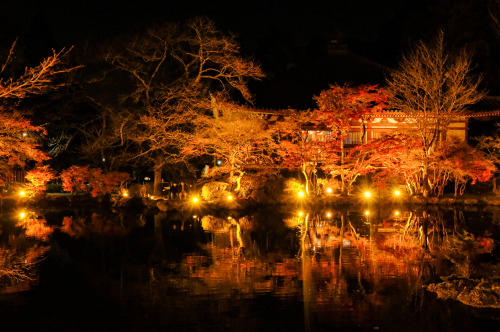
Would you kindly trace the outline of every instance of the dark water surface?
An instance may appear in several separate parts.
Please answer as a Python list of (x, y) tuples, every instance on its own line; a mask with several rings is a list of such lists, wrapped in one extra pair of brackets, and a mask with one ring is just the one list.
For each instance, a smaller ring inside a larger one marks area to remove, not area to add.
[(453, 274), (479, 277), (484, 273), (494, 273), (499, 265), (500, 213), (496, 211), (468, 211), (457, 209), (424, 211), (386, 208), (369, 210), (324, 210), (309, 213), (291, 208), (261, 210), (250, 213), (203, 215), (195, 211), (147, 213), (85, 209), (2, 211), (0, 225), (0, 328), (23, 331), (373, 331), (497, 331), (500, 327), (500, 309), (470, 307), (457, 301), (438, 299), (435, 294), (425, 290), (425, 284), (439, 281), (441, 276)]

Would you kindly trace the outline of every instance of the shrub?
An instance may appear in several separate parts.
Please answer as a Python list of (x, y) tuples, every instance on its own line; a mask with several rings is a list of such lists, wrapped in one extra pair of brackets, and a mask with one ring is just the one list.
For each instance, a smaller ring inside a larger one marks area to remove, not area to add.
[(111, 194), (114, 190), (118, 190), (130, 177), (128, 173), (118, 172), (103, 173), (101, 169), (95, 168), (91, 168), (88, 166), (72, 166), (61, 173), (62, 186), (64, 191), (68, 191), (74, 193), (89, 193), (94, 197), (101, 195)]
[(47, 183), (56, 177), (55, 172), (47, 165), (39, 167), (27, 172), (25, 179), (29, 181), (24, 187), (25, 192), (31, 197), (39, 195), (43, 193), (47, 190)]

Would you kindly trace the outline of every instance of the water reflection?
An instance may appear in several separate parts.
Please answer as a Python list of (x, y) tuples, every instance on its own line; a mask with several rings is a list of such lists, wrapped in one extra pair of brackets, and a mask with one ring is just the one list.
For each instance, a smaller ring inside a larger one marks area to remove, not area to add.
[[(107, 211), (59, 211), (46, 214), (36, 213), (26, 218), (2, 216), (0, 279), (14, 281), (4, 271), (30, 267), (29, 280), (37, 273), (33, 267), (45, 256), (70, 261), (79, 278), (83, 278), (96, 294), (107, 294), (123, 308), (143, 308), (130, 314), (142, 317), (147, 312), (152, 325), (179, 329), (186, 326), (202, 329), (209, 324), (212, 328), (237, 326), (231, 315), (257, 321), (268, 312), (285, 327), (291, 330), (312, 330), (329, 327), (368, 329), (385, 327), (389, 329), (406, 328), (408, 318), (416, 321), (418, 315), (442, 315), (441, 301), (428, 304), (429, 298), (422, 286), (445, 275), (472, 276), (490, 273), (487, 261), (495, 263), (498, 259), (495, 249), (499, 235), (499, 225), (494, 212), (482, 211), (447, 210), (369, 209), (365, 208), (357, 210), (349, 209), (315, 211), (265, 210), (252, 213), (224, 213), (202, 214), (198, 211), (175, 211), (139, 214)], [(419, 330), (428, 323), (420, 319), (414, 330)], [(263, 328), (258, 322), (252, 328)], [(56, 267), (63, 263), (51, 263)]]
[(0, 214), (2, 222), (0, 224), (0, 294), (5, 293), (13, 293), (30, 289), (34, 285), (38, 284), (38, 277), (37, 268), (51, 247), (46, 242), (53, 231), (52, 227), (46, 225), (46, 220), (34, 211), (17, 211), (8, 215)]

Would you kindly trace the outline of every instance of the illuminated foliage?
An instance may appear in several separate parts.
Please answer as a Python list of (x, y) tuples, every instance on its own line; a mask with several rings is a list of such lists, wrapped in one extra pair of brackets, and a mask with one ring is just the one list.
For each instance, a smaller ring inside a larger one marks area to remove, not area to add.
[(345, 140), (353, 125), (362, 127), (359, 133), (360, 141), (356, 144), (363, 144), (368, 142), (365, 136), (365, 124), (367, 120), (372, 112), (381, 112), (386, 106), (387, 96), (385, 92), (377, 86), (372, 86), (368, 85), (355, 87), (333, 85), (327, 90), (322, 91), (318, 97), (316, 97), (318, 108), (313, 121), (319, 126), (323, 126), (331, 132), (330, 140), (334, 140), (338, 148), (337, 152), (340, 158), (338, 163), (329, 163), (328, 168), (333, 177), (339, 176), (341, 180), (341, 191), (342, 195), (346, 195), (358, 176), (366, 173), (370, 170), (367, 160), (367, 155), (366, 151), (372, 149), (369, 147), (356, 147), (356, 149), (348, 151)]
[(56, 177), (55, 172), (47, 165), (43, 166), (37, 167), (26, 174), (25, 179), (30, 182), (24, 186), (24, 190), (32, 195), (36, 196), (41, 194), (45, 192), (47, 183)]
[[(155, 172), (155, 195), (160, 195), (161, 170), (171, 167), (187, 166), (187, 159), (182, 150), (196, 132), (194, 121), (197, 116), (212, 113), (211, 96), (235, 97), (248, 101), (251, 97), (247, 85), (247, 79), (263, 77), (261, 70), (253, 61), (243, 58), (239, 53), (239, 47), (233, 37), (228, 37), (217, 30), (213, 22), (205, 18), (197, 18), (183, 24), (165, 23), (151, 28), (144, 32), (113, 43), (103, 57), (121, 83), (120, 92), (106, 100), (99, 100), (101, 115), (91, 126), (88, 137), (89, 145), (98, 156), (111, 154), (117, 156), (124, 150), (128, 155), (124, 157), (128, 163), (138, 162), (149, 165)], [(115, 147), (110, 151), (103, 153), (109, 147)]]
[(489, 180), (496, 169), (494, 165), (490, 160), (486, 159), (483, 153), (471, 147), (467, 143), (452, 139), (445, 142), (441, 142), (439, 149), (431, 156), (430, 168), (433, 170), (429, 177), (429, 183), (437, 196), (443, 193), (444, 185), (450, 180), (455, 181), (455, 196), (464, 194), (466, 184), (469, 182), (474, 185), (477, 181), (484, 182)]
[(39, 149), (41, 143), (39, 139), (41, 135), (45, 135), (46, 133), (43, 127), (33, 125), (18, 112), (7, 112), (0, 108), (0, 184), (6, 180), (11, 171), (14, 166), (25, 167), (26, 161), (31, 160), (41, 162), (49, 159), (49, 157)]
[(23, 168), (26, 162), (30, 160), (41, 162), (50, 158), (40, 150), (40, 138), (47, 134), (43, 126), (36, 126), (17, 110), (20, 103), (24, 100), (36, 95), (41, 95), (65, 85), (65, 81), (60, 79), (62, 74), (70, 72), (78, 67), (66, 68), (62, 66), (63, 60), (68, 54), (69, 50), (63, 50), (59, 52), (53, 51), (52, 55), (43, 60), (39, 65), (32, 67), (26, 67), (24, 73), (17, 77), (9, 76), (9, 67), (15, 57), (15, 50), (16, 42), (14, 42), (7, 56), (0, 69), (0, 185), (5, 181), (14, 166)]
[(239, 192), (241, 187), (241, 181), (244, 175), (250, 172), (254, 174), (256, 173), (262, 176), (274, 175), (277, 168), (272, 157), (275, 143), (271, 133), (267, 128), (266, 120), (255, 118), (249, 113), (229, 103), (219, 101), (215, 104), (214, 100), (214, 105), (216, 116), (199, 116), (193, 121), (197, 129), (192, 141), (184, 149), (184, 154), (198, 156), (207, 155), (222, 161), (221, 165), (211, 168), (207, 176), (215, 178), (229, 174), (229, 183), (236, 183), (234, 191)]
[(72, 166), (62, 172), (60, 176), (62, 183), (63, 190), (74, 193), (89, 193), (94, 197), (109, 194), (116, 190), (118, 190), (130, 177), (128, 173), (116, 172), (103, 173), (101, 169), (91, 168), (88, 166)]
[(408, 115), (411, 120), (406, 129), (408, 134), (419, 138), (422, 147), (421, 154), (421, 186), (422, 194), (426, 197), (432, 192), (429, 183), (429, 160), (431, 156), (452, 118), (464, 111), (467, 105), (473, 104), (481, 100), (484, 94), (478, 90), (479, 80), (471, 75), (472, 68), (471, 57), (464, 49), (455, 55), (446, 50), (443, 33), (440, 33), (434, 42), (430, 44), (419, 42), (408, 54), (403, 57), (398, 69), (392, 72), (388, 82), (389, 102), (391, 107)]

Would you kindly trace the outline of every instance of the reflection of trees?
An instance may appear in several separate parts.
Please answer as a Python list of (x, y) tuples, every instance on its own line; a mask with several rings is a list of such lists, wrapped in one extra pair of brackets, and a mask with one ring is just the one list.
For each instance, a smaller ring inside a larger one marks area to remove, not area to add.
[(27, 237), (33, 237), (39, 240), (47, 241), (49, 237), (53, 232), (53, 228), (46, 225), (46, 221), (44, 218), (38, 217), (33, 213), (30, 212), (26, 215), (22, 217), (20, 221), (17, 222), (16, 226), (23, 228)]
[(44, 255), (49, 249), (51, 247), (45, 246), (35, 245), (26, 249), (14, 248), (7, 246), (0, 247), (0, 292), (8, 292), (21, 288), (29, 287), (29, 282), (35, 280), (37, 277), (34, 269), (37, 263), (39, 263)]
[[(279, 296), (290, 296), (301, 297), (305, 306), (306, 328), (311, 324), (307, 319), (312, 311), (327, 313), (332, 307), (345, 308), (346, 312), (361, 320), (366, 313), (374, 307), (381, 307), (385, 298), (394, 291), (394, 286), (411, 288), (413, 292), (420, 292), (421, 288), (417, 286), (418, 266), (403, 252), (387, 251), (377, 247), (385, 245), (383, 241), (374, 240), (374, 248), (369, 246), (369, 234), (362, 235), (365, 225), (359, 215), (339, 212), (327, 220), (319, 215), (305, 213), (301, 216), (293, 216), (294, 220), (289, 220), (289, 224), (297, 225), (296, 231), (291, 231), (300, 247), (295, 256), (284, 256), (280, 253), (272, 250), (266, 251), (254, 244), (251, 234), (255, 231), (261, 229), (256, 221), (246, 217), (229, 219), (210, 216), (202, 219), (203, 228), (212, 234), (212, 241), (204, 245), (202, 254), (190, 254), (185, 256), (180, 267), (180, 280), (174, 282), (178, 285), (188, 285), (189, 295), (217, 294), (223, 296), (234, 296), (235, 292), (243, 297), (269, 293)], [(251, 248), (242, 252), (240, 248)], [(399, 280), (393, 276), (403, 276)]]
[(115, 218), (110, 217), (96, 213), (92, 213), (90, 217), (82, 216), (67, 216), (63, 218), (61, 229), (60, 230), (74, 238), (85, 237), (93, 233), (96, 234), (106, 236), (124, 236), (131, 230), (123, 224), (123, 216), (118, 216)]
[(0, 242), (0, 293), (14, 292), (29, 289), (31, 285), (37, 281), (38, 277), (36, 267), (50, 248), (50, 246), (40, 244), (39, 241), (46, 241), (52, 232), (52, 228), (46, 225), (45, 219), (37, 218), (35, 213), (31, 212), (27, 212), (20, 215), (21, 220), (16, 223), (17, 229), (9, 232), (8, 241)]

